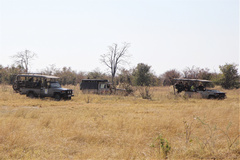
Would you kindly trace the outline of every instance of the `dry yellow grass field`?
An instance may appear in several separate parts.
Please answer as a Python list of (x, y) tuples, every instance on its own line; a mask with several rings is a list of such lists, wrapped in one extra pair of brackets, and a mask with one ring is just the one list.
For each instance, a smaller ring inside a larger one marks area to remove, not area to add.
[[(49, 98), (41, 99), (31, 99), (13, 92), (11, 86), (3, 85), (0, 88), (0, 159), (162, 159), (166, 158), (171, 159), (229, 159), (240, 158), (239, 139), (239, 90), (224, 90), (227, 94), (227, 99), (223, 100), (213, 100), (194, 98), (175, 97), (170, 87), (157, 87), (150, 89), (153, 96), (152, 100), (145, 100), (140, 97), (137, 92), (131, 96), (82, 94), (79, 89), (79, 86), (67, 86), (74, 89), (75, 98), (74, 96), (71, 101), (55, 101)], [(160, 140), (168, 140), (168, 145), (172, 148), (168, 151), (162, 151), (167, 148), (160, 145)]]

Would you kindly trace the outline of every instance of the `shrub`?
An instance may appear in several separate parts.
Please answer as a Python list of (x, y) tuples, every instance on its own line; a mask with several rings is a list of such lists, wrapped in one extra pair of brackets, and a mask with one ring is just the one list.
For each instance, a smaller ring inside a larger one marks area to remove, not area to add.
[(151, 146), (151, 147), (159, 149), (158, 150), (158, 152), (161, 157), (161, 151), (162, 151), (164, 159), (165, 157), (166, 159), (171, 149), (171, 147), (168, 141), (166, 140), (168, 139), (163, 138), (161, 134), (159, 135), (155, 138), (154, 142)]

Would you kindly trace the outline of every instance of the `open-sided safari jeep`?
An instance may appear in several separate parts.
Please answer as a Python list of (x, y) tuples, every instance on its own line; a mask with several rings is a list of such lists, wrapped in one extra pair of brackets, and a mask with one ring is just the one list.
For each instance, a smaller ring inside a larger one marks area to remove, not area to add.
[(199, 95), (201, 98), (214, 99), (224, 99), (226, 98), (226, 94), (223, 92), (216, 90), (212, 90), (206, 89), (207, 85), (207, 84), (212, 83), (212, 82), (208, 80), (192, 79), (175, 78), (174, 80), (176, 81), (175, 85), (174, 86), (174, 94), (176, 94), (176, 89), (178, 94), (179, 93), (183, 91), (184, 91), (187, 96), (191, 97), (195, 95)]
[(13, 88), (17, 93), (24, 94), (28, 97), (32, 98), (37, 97), (42, 97), (40, 98), (47, 97), (52, 97), (56, 99), (57, 100), (61, 100), (62, 98), (65, 100), (70, 100), (73, 95), (74, 97), (72, 89), (70, 89), (62, 88), (58, 81), (59, 77), (47, 75), (35, 74), (20, 74), (16, 76), (16, 79), (13, 85)]

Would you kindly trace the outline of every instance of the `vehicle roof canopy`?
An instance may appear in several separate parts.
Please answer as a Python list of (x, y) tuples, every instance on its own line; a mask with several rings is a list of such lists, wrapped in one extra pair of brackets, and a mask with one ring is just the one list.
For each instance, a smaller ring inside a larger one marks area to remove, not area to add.
[(31, 77), (44, 78), (55, 79), (59, 79), (59, 77), (55, 76), (46, 75), (36, 74), (20, 74), (16, 76), (21, 77)]
[(82, 82), (110, 82), (108, 80), (96, 79), (83, 79)]
[(178, 78), (174, 78), (174, 80), (179, 81), (183, 81), (196, 82), (209, 83), (213, 82), (209, 80), (196, 79), (192, 79)]

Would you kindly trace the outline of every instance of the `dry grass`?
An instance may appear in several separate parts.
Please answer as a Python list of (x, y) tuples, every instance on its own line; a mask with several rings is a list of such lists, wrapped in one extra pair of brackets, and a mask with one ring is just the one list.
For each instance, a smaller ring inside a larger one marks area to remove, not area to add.
[(0, 159), (156, 159), (165, 158), (161, 152), (156, 148), (151, 147), (156, 137), (161, 134), (170, 143), (171, 149), (168, 155), (168, 159), (198, 159), (202, 158), (207, 159), (213, 158), (222, 159), (229, 159), (240, 158), (239, 137), (239, 90), (226, 90), (228, 98), (224, 100), (211, 100), (196, 98), (189, 99), (182, 97), (175, 97), (170, 87), (160, 87), (152, 88), (151, 92), (153, 95), (152, 100), (143, 100), (137, 92), (132, 96), (96, 95), (82, 94), (77, 86), (67, 86), (74, 89), (75, 95), (71, 101), (62, 101), (58, 102), (48, 98), (44, 99), (30, 99), (23, 95), (16, 94), (12, 91), (11, 86), (5, 86), (1, 85), (0, 91)]

